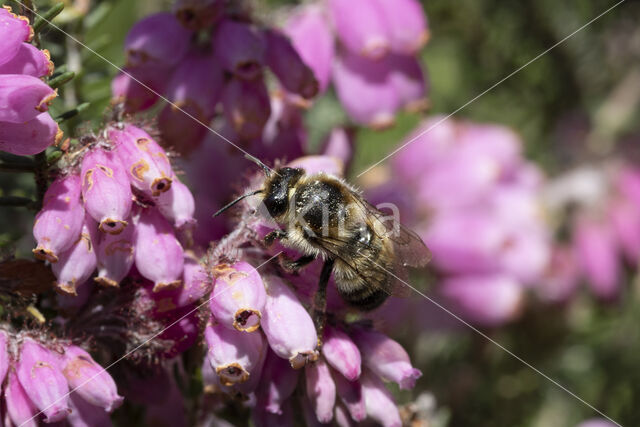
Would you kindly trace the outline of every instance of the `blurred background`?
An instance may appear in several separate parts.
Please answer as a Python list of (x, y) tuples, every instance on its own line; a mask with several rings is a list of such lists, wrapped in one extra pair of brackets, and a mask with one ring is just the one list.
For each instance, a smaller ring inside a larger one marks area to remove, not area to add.
[[(638, 161), (640, 134), (640, 2), (628, 0), (486, 93), (482, 93), (615, 4), (615, 1), (572, 0), (563, 2), (548, 0), (524, 0), (513, 2), (494, 0), (429, 0), (423, 2), (432, 38), (419, 56), (429, 76), (429, 115), (453, 113), (478, 95), (483, 95), (456, 113), (457, 119), (506, 125), (522, 137), (525, 155), (543, 170), (549, 182), (578, 167), (609, 171), (612, 159), (623, 159), (631, 165)], [(531, 288), (529, 297), (513, 318), (499, 325), (479, 326), (483, 332), (621, 424), (640, 425), (640, 366), (640, 286), (635, 263), (625, 262), (615, 297), (600, 300), (583, 286), (560, 301), (547, 301)], [(393, 325), (416, 365), (425, 373), (412, 392), (395, 391), (401, 402), (426, 402), (433, 425), (470, 426), (571, 426), (598, 414), (475, 332), (450, 317), (418, 295), (408, 303), (418, 315)], [(82, 129), (94, 128), (111, 100), (110, 83), (118, 70), (50, 27), (43, 35), (44, 45), (50, 50), (55, 63), (65, 63), (80, 75), (52, 106), (53, 112), (88, 101), (91, 107), (63, 125), (66, 136), (77, 136)], [(59, 25), (117, 66), (124, 64), (123, 42), (129, 28), (145, 14), (170, 8), (170, 1), (100, 1), (80, 0), (71, 2), (59, 18)], [(350, 171), (352, 177), (393, 150), (421, 122), (421, 114), (400, 112), (393, 127), (383, 132), (358, 128), (355, 132), (355, 152)], [(22, 206), (0, 208), (0, 247), (3, 252), (30, 256), (32, 213)], [(316, 147), (333, 127), (350, 123), (331, 89), (304, 115), (311, 146)], [(0, 172), (0, 195), (33, 196), (35, 189), (31, 175)], [(260, 19), (278, 23), (285, 9), (298, 5), (298, 1), (253, 0), (253, 6)], [(549, 222), (556, 224), (564, 222), (547, 212)], [(554, 228), (557, 238), (562, 240), (563, 225)], [(50, 4), (40, 0), (37, 4), (45, 10)]]

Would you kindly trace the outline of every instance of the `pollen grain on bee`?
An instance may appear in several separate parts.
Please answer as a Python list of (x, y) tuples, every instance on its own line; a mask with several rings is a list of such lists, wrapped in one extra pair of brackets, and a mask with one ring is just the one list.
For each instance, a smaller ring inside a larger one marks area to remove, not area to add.
[(476, 333), (532, 370), (553, 384), (557, 387), (600, 415), (620, 427), (622, 427), (622, 425), (564, 386), (557, 381), (550, 377), (528, 362), (474, 326), (438, 302), (410, 284), (372, 259), (370, 261), (386, 272), (404, 285), (410, 288), (421, 296)]
[[(59, 398), (24, 422), (19, 427), (21, 427), (29, 423), (61, 400), (65, 398), (75, 391), (92, 381), (103, 373), (107, 371), (118, 363), (125, 359), (141, 348), (146, 344), (156, 338), (167, 330), (177, 324), (182, 320), (198, 310), (220, 295), (227, 292), (233, 288), (235, 284), (232, 285), (215, 294), (161, 330), (156, 333), (133, 349), (106, 367), (101, 370), (78, 386), (70, 390), (64, 395)], [(284, 251), (280, 251), (253, 269), (256, 271), (280, 255)]]

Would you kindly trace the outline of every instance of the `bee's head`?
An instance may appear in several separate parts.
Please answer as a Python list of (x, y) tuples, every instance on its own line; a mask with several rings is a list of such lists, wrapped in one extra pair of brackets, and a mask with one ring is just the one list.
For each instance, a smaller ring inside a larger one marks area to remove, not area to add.
[(284, 214), (287, 210), (289, 202), (289, 189), (294, 186), (305, 172), (300, 168), (283, 167), (277, 170), (265, 180), (263, 202), (269, 215), (275, 219)]

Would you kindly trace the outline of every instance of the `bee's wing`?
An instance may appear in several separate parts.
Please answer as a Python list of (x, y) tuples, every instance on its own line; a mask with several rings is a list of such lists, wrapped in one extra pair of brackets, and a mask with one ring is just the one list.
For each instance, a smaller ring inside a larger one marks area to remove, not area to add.
[(365, 200), (358, 193), (352, 192), (354, 198), (368, 214), (368, 216), (372, 222), (376, 222), (372, 228), (380, 238), (392, 240), (394, 247), (397, 265), (404, 267), (424, 267), (431, 259), (431, 252), (422, 240), (418, 235), (401, 224), (398, 218), (389, 217)]

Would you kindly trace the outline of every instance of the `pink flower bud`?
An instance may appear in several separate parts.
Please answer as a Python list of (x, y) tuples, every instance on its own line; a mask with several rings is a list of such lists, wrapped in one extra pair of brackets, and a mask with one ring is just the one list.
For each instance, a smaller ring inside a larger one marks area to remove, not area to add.
[(19, 155), (31, 155), (39, 153), (43, 151), (49, 146), (60, 141), (62, 137), (62, 133), (56, 121), (51, 117), (49, 113), (45, 112), (38, 115), (25, 123), (0, 122), (0, 150)]
[(333, 72), (333, 79), (339, 100), (346, 111), (353, 120), (376, 129), (384, 129), (394, 124), (395, 114), (400, 105), (400, 98), (390, 78), (392, 64), (389, 59), (376, 61), (346, 52), (334, 65)]
[(384, 380), (397, 382), (401, 389), (410, 389), (414, 387), (416, 380), (422, 376), (421, 371), (412, 367), (408, 354), (400, 344), (383, 334), (372, 330), (358, 329), (351, 335), (360, 350), (365, 365)]
[(23, 123), (31, 120), (42, 112), (47, 111), (49, 103), (57, 96), (57, 92), (40, 79), (29, 75), (11, 74), (0, 75), (0, 121), (5, 121), (13, 123)]
[(352, 427), (355, 425), (352, 420), (350, 415), (346, 408), (341, 403), (336, 403), (334, 411), (334, 423), (339, 427)]
[(346, 378), (351, 381), (355, 380), (359, 377), (361, 370), (361, 356), (357, 347), (345, 332), (326, 324), (324, 331), (324, 343), (322, 347), (322, 353), (327, 362), (335, 369)]
[(15, 370), (11, 369), (8, 375), (7, 383), (4, 390), (4, 398), (8, 417), (15, 426), (36, 427), (39, 425), (37, 415), (38, 411), (20, 383)]
[(156, 197), (171, 188), (173, 172), (169, 161), (163, 149), (143, 130), (131, 125), (126, 125), (122, 131), (112, 126), (108, 131), (109, 139), (116, 144), (116, 152), (128, 173), (132, 185), (139, 190), (151, 196)]
[(330, 133), (324, 142), (322, 149), (320, 151), (323, 155), (335, 158), (341, 161), (344, 166), (343, 169), (350, 164), (354, 151), (353, 145), (354, 145), (354, 133), (344, 128), (338, 127), (332, 129)]
[(170, 189), (159, 195), (156, 201), (156, 205), (158, 209), (166, 219), (172, 222), (176, 228), (181, 228), (187, 225), (194, 224), (195, 202), (193, 195), (187, 186), (176, 178), (174, 178)]
[(184, 311), (178, 311), (167, 320), (169, 327), (160, 334), (158, 339), (170, 341), (173, 343), (168, 351), (165, 352), (165, 357), (172, 358), (184, 352), (193, 346), (197, 342), (199, 334), (199, 320), (195, 311), (184, 318)]
[(265, 49), (263, 37), (258, 31), (248, 24), (227, 19), (220, 23), (217, 29), (214, 42), (214, 51), (216, 56), (224, 68), (228, 71), (243, 79), (254, 79), (258, 77), (261, 72)]
[(339, 374), (335, 374), (333, 378), (335, 382), (338, 396), (348, 411), (352, 419), (359, 422), (364, 420), (366, 417), (366, 407), (361, 385), (359, 381), (350, 381)]
[[(186, 105), (179, 109), (168, 103), (161, 111), (158, 117), (158, 127), (162, 135), (164, 141), (174, 150), (184, 155), (188, 155), (199, 147), (200, 147), (208, 130), (205, 126), (194, 119), (199, 117), (201, 113), (195, 105)], [(206, 124), (210, 122), (210, 118), (203, 119), (199, 118), (198, 120)]]
[(220, 324), (208, 324), (205, 330), (205, 338), (209, 348), (208, 353), (209, 362), (218, 375), (222, 385), (227, 386), (248, 381), (254, 370), (258, 366), (263, 356), (262, 353), (267, 351), (261, 332), (249, 334), (226, 327)]
[(36, 77), (43, 77), (52, 74), (54, 66), (50, 59), (50, 53), (46, 50), (41, 50), (28, 43), (22, 43), (20, 47), (13, 58), (0, 66), (0, 74), (19, 74), (28, 75)]
[(0, 329), (0, 384), (3, 383), (10, 365), (10, 357), (8, 351), (8, 336), (6, 332)]
[(165, 66), (175, 64), (180, 61), (187, 51), (192, 33), (181, 25), (172, 14), (164, 12), (148, 16), (137, 22), (127, 35), (125, 41), (125, 50), (127, 57), (127, 65), (136, 66), (145, 64)]
[(167, 67), (156, 67), (148, 65), (142, 66), (126, 68), (113, 79), (111, 84), (112, 96), (115, 102), (124, 102), (125, 112), (134, 112), (143, 111), (154, 105), (159, 98), (158, 94), (164, 92), (172, 73), (172, 69)]
[(211, 311), (221, 324), (229, 328), (234, 328), (240, 331), (252, 332), (258, 329), (263, 315), (266, 297), (265, 287), (259, 274), (252, 265), (241, 261), (232, 265), (220, 264), (213, 269), (213, 275), (215, 279), (213, 295), (210, 301), (210, 307)]
[(257, 391), (257, 402), (258, 408), (264, 408), (267, 412), (277, 414), (282, 414), (282, 408), (284, 403), (293, 393), (298, 383), (299, 371), (292, 369), (288, 362), (271, 351), (268, 351), (259, 387)]
[(410, 112), (417, 112), (425, 110), (429, 105), (427, 97), (427, 84), (425, 76), (418, 60), (411, 56), (405, 56), (392, 54), (387, 60), (393, 64), (392, 70), (389, 77), (390, 83), (394, 88), (398, 96), (400, 104), (404, 109)]
[(124, 230), (128, 223), (126, 219), (131, 212), (132, 196), (129, 179), (125, 170), (119, 162), (114, 153), (105, 151), (99, 148), (88, 152), (83, 159), (81, 172), (82, 184), (82, 193), (86, 212), (98, 222), (100, 231), (111, 234), (119, 234)]
[(211, 290), (212, 286), (211, 280), (203, 267), (198, 261), (187, 255), (184, 258), (183, 281), (183, 286), (177, 289), (171, 289), (160, 291), (155, 294), (156, 306), (156, 313), (162, 313), (175, 310), (189, 305), (197, 301), (206, 295)]
[(336, 397), (336, 387), (331, 375), (329, 368), (323, 359), (319, 359), (315, 362), (307, 365), (305, 369), (306, 385), (306, 392), (318, 420), (322, 423), (327, 423), (331, 421), (333, 417), (333, 413)]
[(257, 78), (253, 80), (243, 80), (235, 78), (227, 83), (223, 91), (223, 102), (224, 114), (228, 122), (239, 137), (248, 140), (259, 138), (271, 113), (270, 101), (266, 86), (265, 85), (263, 79)]
[(68, 385), (59, 368), (59, 357), (41, 345), (27, 337), (22, 344), (20, 351), (20, 357), (17, 367), (17, 376), (27, 395), (39, 410), (43, 412), (48, 423), (64, 420), (70, 411), (68, 404)]
[(366, 370), (361, 377), (362, 389), (366, 406), (368, 417), (374, 421), (385, 427), (401, 427), (402, 423), (398, 409), (394, 400), (391, 394), (380, 379), (376, 375)]
[(618, 249), (611, 225), (602, 220), (586, 217), (577, 218), (574, 230), (574, 245), (578, 262), (593, 292), (599, 297), (605, 299), (611, 299), (616, 297), (620, 285), (621, 267), (618, 255)]
[(204, 29), (210, 26), (220, 18), (224, 10), (226, 0), (177, 0), (173, 5), (172, 11), (183, 26), (189, 29), (194, 30)]
[(270, 276), (266, 281), (267, 287), (267, 296), (261, 325), (271, 348), (278, 356), (287, 359), (295, 370), (305, 366), (307, 362), (317, 360), (318, 356), (316, 349), (318, 341), (317, 334), (313, 321), (292, 290), (277, 276)]
[(71, 409), (71, 412), (66, 420), (71, 427), (110, 427), (112, 424), (108, 413), (101, 408), (93, 405), (85, 400), (76, 391), (69, 394), (69, 405)]
[(374, 0), (373, 2), (383, 15), (388, 29), (388, 33), (391, 50), (399, 54), (412, 55), (417, 53), (429, 39), (429, 31), (427, 27), (426, 17), (419, 1), (415, 0), (396, 0), (392, 2), (385, 0)]
[(2, 40), (3, 49), (0, 52), (0, 64), (3, 64), (12, 59), (18, 52), (23, 42), (30, 40), (33, 35), (33, 32), (26, 17), (16, 15), (6, 8), (0, 8), (0, 40)]
[(390, 40), (384, 15), (378, 6), (376, 1), (366, 0), (329, 0), (329, 8), (338, 36), (343, 44), (354, 54), (373, 59), (380, 59), (387, 53), (390, 47)]
[(274, 30), (267, 30), (263, 32), (266, 43), (266, 54), (265, 52), (266, 63), (279, 80), (283, 87), (290, 92), (298, 94), (307, 99), (314, 97), (318, 91), (318, 82), (315, 77), (313, 72), (303, 61), (287, 37), (278, 31)]
[(116, 385), (113, 379), (106, 370), (96, 363), (88, 353), (79, 347), (72, 345), (65, 348), (65, 352), (62, 364), (63, 367), (62, 372), (71, 388), (83, 399), (93, 405), (103, 408), (106, 412), (111, 412), (122, 404), (123, 398), (118, 395)]
[(344, 163), (338, 158), (322, 155), (310, 155), (306, 156), (300, 157), (289, 163), (288, 166), (296, 168), (296, 167), (303, 168), (307, 174), (313, 174), (321, 172), (332, 175), (339, 176), (343, 176), (344, 172)]
[(95, 223), (90, 219), (86, 219), (80, 235), (76, 242), (66, 251), (59, 256), (59, 261), (52, 265), (52, 270), (57, 279), (56, 288), (60, 293), (77, 296), (76, 288), (86, 282), (92, 274), (96, 267), (97, 263), (97, 259), (95, 249), (95, 243), (97, 240), (97, 231)]
[(142, 276), (154, 282), (154, 292), (164, 289), (180, 287), (184, 262), (183, 250), (175, 235), (171, 226), (155, 209), (147, 208), (140, 213), (139, 221), (136, 225), (135, 250), (135, 265)]
[(499, 325), (514, 318), (519, 314), (524, 296), (522, 285), (511, 276), (503, 274), (480, 274), (478, 275), (461, 275), (449, 277), (443, 281), (441, 293), (448, 299), (466, 316), (472, 321), (482, 325), (489, 326)]
[[(98, 283), (105, 286), (117, 287), (122, 280), (127, 276), (134, 262), (135, 228), (133, 224), (129, 224), (120, 234), (104, 234), (100, 237), (96, 252), (97, 259), (98, 275), (93, 279)], [(129, 223), (130, 218), (126, 219)]]
[(292, 14), (286, 24), (285, 31), (290, 38), (296, 50), (306, 65), (312, 69), (315, 77), (319, 84), (319, 88), (321, 92), (325, 91), (329, 83), (334, 54), (334, 42), (332, 34), (323, 11), (318, 5), (304, 5), (299, 12)]

